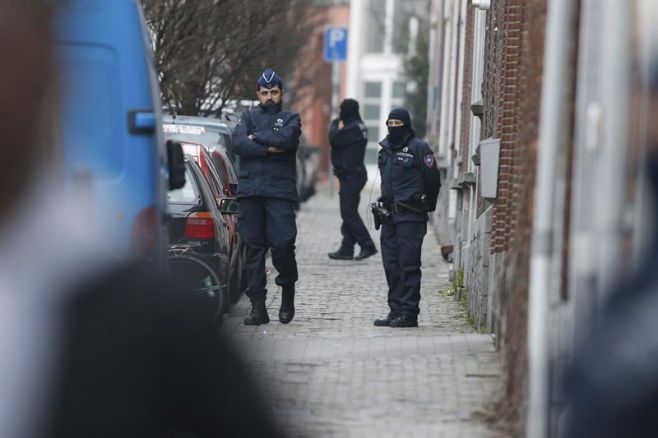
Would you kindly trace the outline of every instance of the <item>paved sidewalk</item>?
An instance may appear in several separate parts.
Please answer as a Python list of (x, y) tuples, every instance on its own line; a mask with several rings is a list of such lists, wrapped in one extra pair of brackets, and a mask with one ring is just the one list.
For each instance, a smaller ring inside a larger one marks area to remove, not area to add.
[[(423, 273), (420, 327), (408, 329), (377, 328), (371, 324), (374, 319), (386, 313), (386, 284), (380, 255), (360, 262), (332, 261), (325, 254), (337, 248), (340, 243), (338, 198), (320, 193), (302, 207), (297, 219), (298, 225), (297, 255), (300, 273), (295, 318), (288, 326), (278, 323), (280, 292), (273, 282), (275, 271), (268, 278), (268, 309), (273, 322), (259, 327), (244, 327), (241, 320), (248, 312), (249, 305), (246, 299), (239, 301), (223, 329), (243, 348), (251, 370), (264, 379), (264, 388), (275, 417), (281, 420), (293, 437), (453, 437), (457, 438), (494, 436), (473, 415), (489, 402), (497, 388), (498, 360), (490, 335), (478, 334), (469, 326), (459, 305), (439, 292), (448, 288), (448, 268), (441, 258), (434, 234), (429, 229), (423, 250)], [(363, 215), (369, 197), (365, 193), (361, 208)], [(370, 224), (371, 232), (379, 248), (379, 237)]]

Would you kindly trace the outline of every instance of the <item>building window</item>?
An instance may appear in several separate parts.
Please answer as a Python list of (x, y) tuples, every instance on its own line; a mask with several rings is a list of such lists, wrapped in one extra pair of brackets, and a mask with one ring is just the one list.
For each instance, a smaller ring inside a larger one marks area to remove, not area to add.
[(368, 146), (365, 159), (366, 164), (375, 164), (377, 153), (377, 143), (381, 140), (380, 135), (380, 123), (382, 107), (382, 83), (379, 81), (364, 81), (363, 85), (364, 95), (362, 110), (362, 116), (365, 124), (368, 129)]
[(404, 82), (394, 82), (393, 85), (392, 94), (392, 98), (395, 100), (404, 100), (404, 99), (406, 95), (406, 83)]
[[(378, 127), (380, 122), (381, 112), (381, 100), (382, 86), (381, 82), (371, 81), (366, 81), (364, 84), (364, 91), (363, 111), (362, 116), (364, 121), (370, 132), (374, 133), (374, 135), (378, 135)], [(369, 134), (370, 138), (373, 134)]]
[(391, 110), (395, 108), (402, 107), (404, 106), (404, 100), (405, 102), (407, 84), (404, 82), (393, 82), (392, 87), (391, 98), (390, 102)]
[(365, 104), (364, 107), (363, 116), (364, 120), (379, 120), (380, 118), (381, 113), (381, 109), (380, 105), (376, 104)]
[(373, 98), (377, 99), (377, 100), (381, 99), (381, 94), (382, 86), (381, 82), (366, 81), (364, 84), (364, 95), (366, 99)]

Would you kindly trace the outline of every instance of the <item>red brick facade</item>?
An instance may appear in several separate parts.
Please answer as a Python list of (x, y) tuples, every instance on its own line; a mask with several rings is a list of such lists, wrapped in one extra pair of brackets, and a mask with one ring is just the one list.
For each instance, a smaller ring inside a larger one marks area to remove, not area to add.
[[(538, 141), (546, 11), (546, 0), (498, 0), (492, 2), (491, 8), (487, 13), (483, 91), (484, 113), (481, 139), (496, 138), (500, 140), (499, 169), (497, 199), (493, 202), (490, 252), (498, 257), (493, 287), (499, 300), (502, 323), (501, 332), (504, 360), (501, 397), (496, 410), (496, 416), (505, 426), (510, 436), (522, 436), (526, 370), (526, 338), (528, 281), (537, 148)], [(486, 207), (481, 200), (479, 214)]]
[(515, 169), (518, 165), (519, 134), (521, 129), (519, 109), (521, 98), (523, 35), (527, 5), (526, 0), (506, 0), (494, 2), (487, 19), (487, 29), (485, 82), (486, 108), (483, 133), (485, 137), (500, 138), (499, 172), (497, 198), (494, 204), (491, 253), (499, 253), (510, 248), (512, 230), (515, 226), (514, 207), (518, 198), (519, 178), (523, 177)]
[(470, 158), (469, 153), (471, 109), (472, 97), (471, 92), (472, 88), (474, 37), (473, 39), (474, 27), (474, 12), (473, 8), (468, 8), (467, 13), (465, 27), (464, 56), (463, 83), (463, 89), (461, 113), (461, 120), (460, 155), (461, 159), (460, 168), (460, 172), (467, 172)]

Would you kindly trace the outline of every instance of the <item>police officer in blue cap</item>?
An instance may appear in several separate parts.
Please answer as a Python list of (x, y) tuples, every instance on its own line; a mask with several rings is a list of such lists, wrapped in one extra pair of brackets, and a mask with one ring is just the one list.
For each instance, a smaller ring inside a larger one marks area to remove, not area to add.
[(293, 319), (295, 311), (294, 305), (295, 285), (298, 275), (295, 253), (296, 228), (294, 204), (297, 200), (296, 179), (296, 154), (301, 133), (300, 117), (296, 112), (282, 110), (283, 87), (282, 80), (273, 70), (268, 68), (260, 76), (257, 83), (257, 96), (260, 103), (259, 107), (243, 113), (233, 133), (234, 152), (240, 157), (237, 196), (240, 208), (238, 230), (246, 246), (246, 271), (248, 279), (247, 293), (252, 305), (250, 315), (244, 319), (244, 325), (261, 325), (270, 321), (265, 305), (266, 295), (266, 282), (265, 259), (267, 250), (271, 248), (272, 262), (279, 273), (274, 282), (283, 289), (279, 318), (280, 322), (286, 324)]
[(410, 114), (403, 107), (391, 110), (387, 120), (388, 135), (380, 144), (382, 148), (379, 153), (378, 162), (381, 175), (381, 189), (382, 195), (377, 204), (373, 206), (373, 212), (376, 216), (376, 223), (381, 223), (380, 241), (384, 268), (388, 285), (388, 303), (390, 310), (387, 317), (373, 321), (375, 326), (405, 327), (418, 327), (421, 278), (421, 250), (423, 239), (427, 230), (428, 212), (434, 211), (440, 187), (440, 176), (433, 153), (427, 143), (416, 137), (412, 128)]
[[(334, 173), (340, 181), (340, 211), (343, 222), (341, 227), (342, 239), (340, 248), (336, 251), (328, 254), (329, 258), (340, 260), (361, 260), (378, 253), (374, 243), (358, 212), (361, 192), (367, 181), (367, 173), (364, 164), (364, 158), (368, 137), (367, 130), (360, 116), (358, 102), (353, 99), (344, 99), (340, 106), (339, 118), (332, 122), (329, 132), (329, 140), (331, 147), (331, 157)], [(361, 248), (360, 254), (354, 256), (354, 246), (357, 242)]]

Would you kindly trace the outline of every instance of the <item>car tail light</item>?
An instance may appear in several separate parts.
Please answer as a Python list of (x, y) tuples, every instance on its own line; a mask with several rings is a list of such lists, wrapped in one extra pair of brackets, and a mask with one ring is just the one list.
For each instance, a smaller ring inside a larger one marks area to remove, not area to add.
[(215, 236), (215, 229), (213, 219), (211, 213), (203, 211), (205, 212), (196, 212), (189, 215), (186, 222), (184, 232), (184, 238), (189, 239), (213, 239)]
[(134, 255), (150, 257), (154, 255), (157, 249), (158, 235), (158, 209), (154, 206), (150, 206), (140, 211), (136, 216), (132, 224), (131, 231), (131, 250)]
[(198, 159), (200, 168), (201, 168), (203, 174), (205, 175), (209, 175), (208, 168), (206, 161), (205, 155), (203, 153), (199, 152)]

